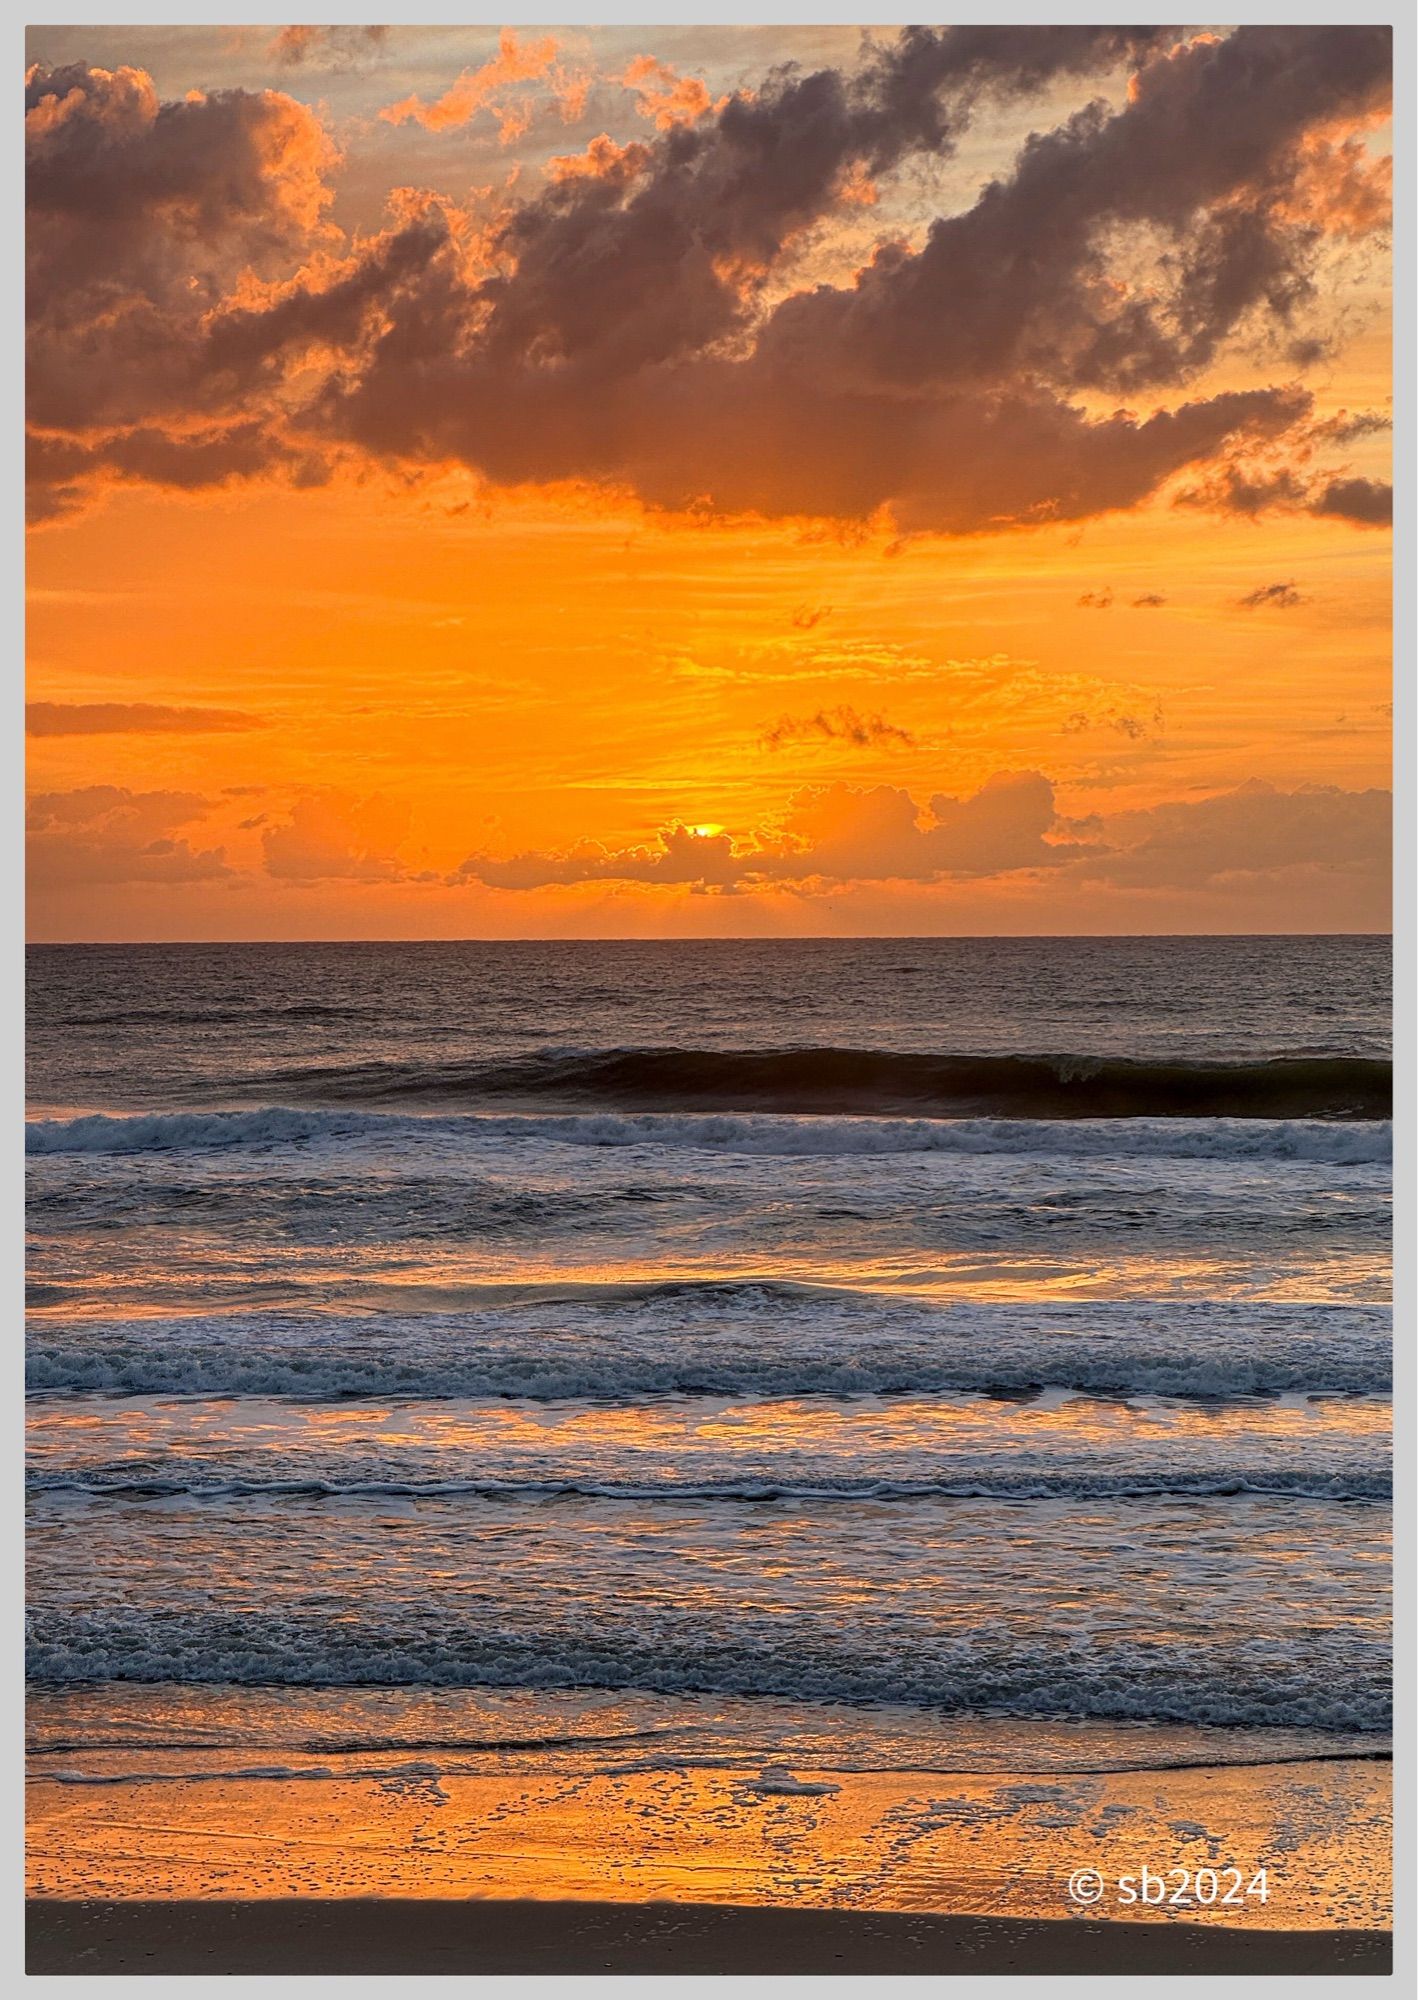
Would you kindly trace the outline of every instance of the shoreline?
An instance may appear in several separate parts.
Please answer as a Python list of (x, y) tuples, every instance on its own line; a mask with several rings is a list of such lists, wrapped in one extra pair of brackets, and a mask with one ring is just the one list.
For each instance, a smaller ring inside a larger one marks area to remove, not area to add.
[(1198, 1922), (1143, 1924), (1085, 1920), (1031, 1920), (905, 1912), (775, 1908), (722, 1904), (309, 1898), (149, 1902), (31, 1901), (26, 1906), (26, 1969), (29, 1974), (565, 1974), (626, 1973), (733, 1974), (916, 1973), (1386, 1975), (1393, 1969), (1390, 1932), (1246, 1930)]

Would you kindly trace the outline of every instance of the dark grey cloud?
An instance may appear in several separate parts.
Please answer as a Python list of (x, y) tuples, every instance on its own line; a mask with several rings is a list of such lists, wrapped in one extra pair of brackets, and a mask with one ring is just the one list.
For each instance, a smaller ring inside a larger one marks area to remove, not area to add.
[(1361, 441), (1391, 431), (1393, 418), (1386, 412), (1377, 411), (1350, 412), (1346, 410), (1338, 413), (1333, 417), (1316, 422), (1312, 427), (1310, 435), (1316, 441), (1343, 445)]
[(502, 239), (515, 267), (482, 287), (484, 349), (491, 362), (573, 363), (593, 378), (698, 354), (748, 326), (755, 295), (793, 243), (836, 204), (844, 173), (886, 174), (917, 153), (948, 157), (981, 102), (1022, 99), (1062, 76), (1093, 73), (1162, 41), (1163, 29), (908, 29), (895, 42), (872, 49), (858, 71), (778, 69), (753, 92), (735, 92), (711, 119), (669, 130), (643, 156), (644, 168), (627, 183), (584, 175), (566, 179), (513, 212)]
[(311, 67), (348, 68), (379, 55), (388, 41), (388, 26), (289, 25), (280, 29), (270, 44), (270, 54), (278, 64), (288, 67)]
[(1365, 525), (1386, 526), (1391, 524), (1393, 513), (1393, 491), (1389, 483), (1358, 477), (1332, 479), (1310, 500), (1308, 511), (1318, 515), (1328, 515)]
[[(1316, 474), (1307, 463), (1293, 464), (1226, 462), (1210, 469), (1199, 485), (1183, 489), (1177, 496), (1177, 505), (1255, 518), (1273, 512), (1340, 518), (1359, 526), (1384, 527), (1392, 522), (1392, 486), (1387, 482), (1346, 474)], [(1310, 425), (1299, 442), (1303, 462), (1308, 460), (1310, 442), (1327, 427)]]
[[(697, 121), (600, 156), (504, 213), (489, 262), (473, 262), (460, 218), (442, 198), (402, 196), (386, 231), (311, 274), (298, 269), (326, 214), (330, 149), (309, 111), (276, 93), (217, 92), (195, 104), (159, 105), (146, 81), (74, 69), (31, 77), (32, 417), (47, 439), (35, 467), (60, 511), (104, 471), (173, 484), (247, 476), (252, 465), (315, 481), (323, 457), (351, 449), (402, 465), (460, 460), (498, 484), (579, 479), (627, 488), (655, 508), (866, 520), (885, 509), (901, 531), (967, 532), (1079, 519), (1141, 504), (1184, 469), (1227, 505), (1209, 470), (1287, 448), (1311, 418), (1309, 398), (1293, 385), (1174, 400), (1242, 332), (1269, 330), (1304, 360), (1317, 352), (1304, 323), (1324, 242), (1368, 216), (1346, 154), (1343, 204), (1309, 168), (1335, 129), (1375, 117), (1389, 90), (1389, 33), (1377, 28), (1251, 28), (1178, 42), (1172, 29), (918, 28), (867, 46), (854, 69), (779, 69)], [(1120, 109), (1096, 101), (1026, 143), (1013, 167), (959, 214), (938, 217), (919, 246), (884, 242), (852, 283), (791, 289), (795, 262), (854, 179), (949, 155), (981, 107), (1025, 100), (1061, 78), (1101, 76), (1126, 61), (1135, 73)], [(1367, 520), (1377, 502), (1337, 471), (1303, 503), (1337, 518)], [(238, 270), (286, 282), (232, 300)], [(1132, 408), (1137, 396), (1173, 398), (1172, 408)], [(166, 459), (148, 433), (174, 433)]]
[(220, 319), (242, 274), (273, 280), (288, 275), (321, 241), (334, 149), (314, 113), (279, 93), (230, 90), (164, 103), (141, 71), (36, 64), (26, 79), (26, 240), (27, 411), (36, 433), (29, 457), (38, 517), (64, 511), (111, 464), (125, 476), (167, 485), (200, 485), (230, 477), (228, 453), (237, 452), (239, 476), (289, 455), (269, 409), (250, 410), (226, 373), (205, 363), (203, 330), (214, 314)]
[(99, 475), (119, 483), (156, 484), (189, 492), (281, 471), (297, 485), (322, 484), (329, 475), (329, 462), (319, 451), (292, 446), (261, 420), (253, 418), (191, 432), (171, 432), (155, 424), (128, 428), (89, 439), (31, 430), (26, 442), (28, 516), (37, 522), (60, 517), (85, 504), (88, 482)]
[(1293, 582), (1276, 583), (1257, 587), (1236, 601), (1244, 608), (1253, 609), (1265, 608), (1282, 609), (1295, 608), (1308, 601)]
[[(935, 221), (921, 250), (880, 256), (850, 289), (820, 288), (787, 301), (775, 316), (770, 338), (803, 356), (815, 351), (886, 385), (993, 381), (1023, 372), (1067, 391), (1083, 388), (1129, 392), (1183, 382), (1216, 357), (1224, 341), (1255, 309), (1284, 326), (1308, 294), (1324, 216), (1291, 220), (1301, 147), (1308, 133), (1337, 119), (1368, 117), (1386, 101), (1390, 85), (1390, 38), (1387, 29), (1242, 28), (1223, 40), (1198, 39), (1144, 61), (1121, 112), (1092, 103), (1053, 132), (1030, 137), (1010, 178), (990, 183), (972, 209)], [(1128, 282), (1109, 256), (1112, 240), (1146, 231), (1160, 238), (1166, 250), (1150, 283)]]

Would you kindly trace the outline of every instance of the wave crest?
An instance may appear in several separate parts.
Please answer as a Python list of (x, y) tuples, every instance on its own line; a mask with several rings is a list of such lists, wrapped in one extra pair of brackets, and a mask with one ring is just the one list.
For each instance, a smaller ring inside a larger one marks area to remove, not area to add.
[(1292, 1055), (1243, 1060), (1168, 1060), (1061, 1053), (1015, 1054), (930, 1053), (822, 1046), (738, 1050), (647, 1046), (604, 1050), (547, 1050), (522, 1059), (359, 1063), (278, 1071), (272, 1082), (306, 1102), (327, 1104), (475, 1104), (498, 1100), (579, 1102), (639, 1109), (795, 1112), (816, 1115), (897, 1114), (1055, 1118), (1102, 1117), (1381, 1118), (1392, 1112), (1391, 1063), (1381, 1058), (1333, 1055)]
[(922, 1153), (996, 1154), (1193, 1159), (1276, 1159), (1354, 1164), (1385, 1163), (1392, 1154), (1389, 1122), (1327, 1123), (1316, 1119), (1170, 1118), (1029, 1119), (685, 1114), (424, 1115), (294, 1108), (277, 1105), (255, 1109), (118, 1115), (96, 1113), (73, 1118), (31, 1120), (25, 1129), (28, 1154), (134, 1154), (241, 1147), (262, 1148), (390, 1140), (475, 1144), (487, 1140), (535, 1140), (605, 1148), (646, 1146), (784, 1156)]

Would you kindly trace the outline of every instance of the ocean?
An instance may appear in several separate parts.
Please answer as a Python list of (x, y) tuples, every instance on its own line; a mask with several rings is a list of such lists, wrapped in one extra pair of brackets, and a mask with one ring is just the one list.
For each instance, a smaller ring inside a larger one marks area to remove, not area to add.
[[(40, 1789), (368, 1778), (385, 1790), (502, 1772), (590, 1785), (629, 1771), (730, 1771), (791, 1803), (823, 1772), (1027, 1774), (1057, 1789), (1098, 1772), (1382, 1759), (1390, 1725), (1390, 957), (1387, 939), (1354, 937), (36, 947), (30, 954), (29, 1500), (31, 1744)], [(1041, 1811), (1028, 1786), (982, 1807), (994, 1841)], [(886, 1822), (872, 1851), (877, 1890), (913, 1844)], [(1290, 1802), (1289, 1851), (1339, 1809)], [(40, 1884), (77, 1894), (72, 1856)]]

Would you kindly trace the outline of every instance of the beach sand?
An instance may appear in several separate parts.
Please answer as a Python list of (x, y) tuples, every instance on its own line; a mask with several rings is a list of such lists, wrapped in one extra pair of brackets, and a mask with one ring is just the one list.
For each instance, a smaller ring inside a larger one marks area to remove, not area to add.
[(494, 1973), (831, 1974), (1027, 1973), (1042, 1974), (1386, 1974), (1391, 1968), (1391, 1940), (1377, 1932), (1244, 1931), (1228, 1927), (1062, 1921), (1042, 1922), (895, 1912), (592, 1902), (361, 1900), (33, 1902), (27, 1911), (27, 1970), (31, 1973), (400, 1975)]

